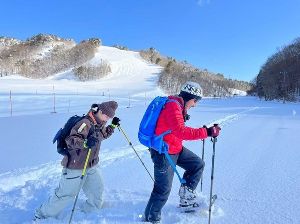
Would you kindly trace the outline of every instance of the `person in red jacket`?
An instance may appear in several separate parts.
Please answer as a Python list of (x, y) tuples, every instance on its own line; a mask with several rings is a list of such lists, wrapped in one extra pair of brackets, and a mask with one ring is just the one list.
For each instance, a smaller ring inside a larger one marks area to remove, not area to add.
[[(169, 148), (168, 153), (174, 163), (185, 170), (183, 177), (187, 184), (182, 184), (179, 191), (180, 201), (180, 206), (193, 208), (200, 205), (197, 204), (195, 190), (201, 178), (205, 163), (201, 159), (201, 158), (186, 148), (182, 144), (182, 140), (195, 140), (204, 139), (208, 137), (218, 137), (220, 128), (217, 126), (197, 128), (192, 128), (185, 125), (185, 121), (189, 119), (187, 112), (190, 108), (195, 107), (197, 103), (203, 97), (202, 89), (198, 83), (189, 81), (182, 86), (180, 94), (177, 96), (171, 96), (167, 97), (172, 101), (166, 103), (164, 108), (161, 112), (156, 125), (155, 134), (159, 135), (166, 131), (171, 130), (171, 133), (164, 136), (164, 141), (168, 144)], [(174, 171), (166, 158), (164, 154), (159, 154), (155, 149), (150, 149), (151, 157), (154, 164), (154, 176), (155, 180), (153, 189), (149, 200), (145, 210), (145, 221), (155, 223), (159, 223), (161, 218), (161, 211), (167, 200), (171, 191)]]

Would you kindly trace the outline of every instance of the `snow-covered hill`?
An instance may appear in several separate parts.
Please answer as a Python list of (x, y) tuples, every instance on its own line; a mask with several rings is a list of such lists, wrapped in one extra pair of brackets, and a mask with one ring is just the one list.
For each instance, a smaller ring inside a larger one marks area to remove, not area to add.
[[(107, 60), (112, 65), (112, 73), (102, 80), (82, 83), (73, 79), (70, 72), (59, 74), (45, 80), (32, 80), (15, 76), (0, 78), (0, 147), (1, 151), (0, 162), (0, 224), (31, 223), (35, 209), (52, 194), (58, 183), (61, 170), (60, 157), (51, 141), (55, 133), (71, 115), (86, 113), (92, 103), (115, 99), (120, 104), (116, 115), (121, 118), (121, 124), (148, 169), (153, 173), (153, 165), (147, 149), (138, 142), (137, 133), (140, 120), (152, 96), (163, 94), (157, 87), (155, 81), (161, 68), (143, 61), (136, 52), (124, 51), (108, 47), (100, 47), (95, 57), (88, 63), (96, 63), (100, 60)], [(291, 103), (265, 102), (249, 97), (239, 97), (227, 99), (204, 99), (190, 111), (191, 119), (187, 124), (193, 127), (218, 123), (223, 127), (216, 146), (214, 190), (218, 195), (215, 213), (212, 220), (212, 224), (238, 224), (242, 223), (261, 224), (291, 224), (300, 223), (300, 206), (298, 200), (300, 180), (299, 149), (300, 140), (297, 135), (300, 131), (300, 105)], [(105, 188), (104, 207), (101, 211), (85, 215), (77, 210), (74, 216), (74, 223), (113, 223), (141, 223), (139, 217), (143, 212), (151, 192), (153, 183), (121, 132), (117, 131), (110, 139), (103, 142), (100, 155), (100, 169), (103, 175)], [(181, 214), (177, 210), (179, 181), (175, 177), (171, 194), (162, 214), (162, 223), (166, 224), (207, 223), (207, 217), (197, 214)], [(201, 198), (208, 200), (210, 181), (212, 145), (209, 139), (205, 143), (205, 158), (204, 187), (202, 193), (197, 189)], [(71, 208), (67, 207), (58, 219), (44, 220), (38, 223), (67, 223)], [(184, 145), (200, 156), (202, 145), (200, 141), (186, 141)], [(79, 203), (83, 202), (85, 196), (81, 193)], [(9, 94), (12, 90), (12, 104)], [(54, 95), (55, 91), (55, 110), (54, 114)], [(178, 169), (181, 174), (184, 170)]]
[(245, 91), (240, 90), (231, 88), (229, 88), (229, 93), (230, 91), (231, 95), (238, 96), (246, 96), (247, 94), (247, 92)]
[(0, 93), (7, 94), (10, 90), (14, 93), (22, 93), (33, 94), (37, 92), (46, 94), (53, 93), (53, 88), (55, 93), (74, 93), (78, 94), (83, 93), (103, 94), (108, 95), (122, 95), (141, 94), (145, 95), (148, 91), (152, 91), (156, 89), (156, 81), (161, 70), (161, 67), (148, 63), (141, 58), (138, 52), (120, 50), (112, 47), (100, 46), (97, 50), (94, 58), (90, 60), (87, 64), (97, 65), (99, 63), (103, 60), (110, 64), (112, 71), (109, 75), (104, 78), (95, 81), (81, 82), (77, 81), (72, 71), (68, 71), (51, 76), (44, 80), (40, 80), (24, 78), (20, 76), (16, 76), (0, 77)]

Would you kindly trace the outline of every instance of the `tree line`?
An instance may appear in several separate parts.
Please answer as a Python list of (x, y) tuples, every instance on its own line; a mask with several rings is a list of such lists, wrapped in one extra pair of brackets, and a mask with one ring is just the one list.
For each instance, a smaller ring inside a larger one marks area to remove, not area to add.
[[(101, 40), (97, 38), (92, 38), (88, 40), (85, 40), (77, 44), (73, 40), (60, 38), (54, 35), (39, 34), (25, 41), (17, 41), (2, 37), (0, 43), (3, 43), (0, 49), (0, 75), (5, 76), (8, 74), (18, 74), (30, 78), (44, 78), (60, 72), (63, 72), (72, 69), (76, 77), (81, 81), (91, 80), (100, 78), (111, 72), (110, 65), (106, 62), (102, 60), (96, 65), (89, 65), (86, 63), (94, 57), (98, 47), (101, 45)], [(4, 45), (8, 42), (7, 46)]]
[(204, 95), (207, 96), (221, 97), (230, 96), (234, 95), (234, 89), (245, 91), (249, 91), (252, 87), (250, 83), (243, 81), (234, 80), (225, 78), (223, 74), (210, 72), (206, 69), (201, 69), (197, 68), (190, 64), (186, 61), (178, 61), (171, 57), (166, 57), (161, 55), (155, 48), (152, 47), (148, 49), (140, 51), (141, 57), (150, 62), (162, 66), (163, 70), (160, 76), (158, 81), (158, 85), (166, 92), (170, 94), (178, 93), (182, 85), (188, 80), (194, 81), (200, 83), (204, 91)]
[(262, 66), (256, 78), (253, 82), (256, 85), (254, 90), (260, 98), (264, 98), (266, 100), (274, 100), (274, 99), (286, 101), (294, 101), (299, 100), (300, 92), (300, 38), (297, 38), (290, 44), (279, 49), (276, 53), (270, 56)]

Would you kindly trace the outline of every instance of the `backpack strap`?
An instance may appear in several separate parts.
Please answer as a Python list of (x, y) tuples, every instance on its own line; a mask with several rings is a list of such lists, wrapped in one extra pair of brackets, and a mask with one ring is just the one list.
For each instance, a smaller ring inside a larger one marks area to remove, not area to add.
[(179, 105), (181, 109), (183, 109), (182, 105), (176, 100), (172, 99), (168, 99), (166, 103), (174, 102), (178, 103), (176, 104)]
[(96, 128), (95, 125), (96, 127), (95, 123), (94, 123), (92, 118), (88, 115), (86, 116), (89, 121), (90, 121), (91, 125), (91, 126), (88, 133), (87, 138), (92, 135), (95, 131)]
[(97, 122), (94, 116), (92, 111), (90, 111), (87, 116), (90, 121), (91, 119), (91, 121), (95, 126), (97, 123)]
[[(176, 164), (174, 164), (174, 162), (170, 156), (168, 152), (169, 146), (162, 140), (165, 135), (171, 133), (171, 131), (169, 130), (165, 132), (164, 132), (158, 136), (155, 137), (155, 139), (159, 139), (160, 137), (161, 141), (162, 146), (160, 147), (159, 154), (164, 154), (173, 170), (176, 174), (181, 184), (185, 184), (186, 182), (186, 180), (182, 178), (181, 177), (179, 173), (176, 168)], [(154, 150), (156, 150), (155, 148)]]
[(177, 104), (178, 105), (179, 105), (182, 111), (183, 119), (184, 117), (184, 122), (186, 122), (185, 113), (184, 107), (176, 100), (172, 99), (171, 99), (167, 101), (167, 103), (170, 102), (176, 102)]
[(181, 177), (179, 173), (176, 168), (176, 164), (175, 166), (174, 162), (168, 153), (169, 152), (165, 152), (164, 154), (172, 168), (176, 174), (181, 184), (185, 184), (186, 182), (186, 180), (182, 178)]
[[(164, 149), (159, 152), (160, 154), (163, 153), (167, 159), (174, 172), (175, 172), (181, 184), (185, 184), (186, 182), (186, 180), (182, 178), (181, 177), (178, 171), (174, 162), (170, 156), (168, 152), (168, 150), (169, 146), (165, 143), (163, 148)], [(176, 100), (172, 99), (168, 99), (166, 103), (175, 102), (179, 105), (181, 109), (183, 109), (181, 104)], [(164, 132), (158, 136), (156, 137), (163, 139), (163, 137), (167, 134), (171, 133), (171, 130), (167, 130), (169, 131)]]
[[(182, 105), (176, 100), (172, 99), (168, 99), (166, 103), (174, 102), (178, 103), (176, 104), (179, 105), (182, 110)], [(165, 135), (171, 133), (171, 130), (167, 130), (169, 131), (164, 132), (160, 135), (158, 137), (162, 135), (164, 136)]]

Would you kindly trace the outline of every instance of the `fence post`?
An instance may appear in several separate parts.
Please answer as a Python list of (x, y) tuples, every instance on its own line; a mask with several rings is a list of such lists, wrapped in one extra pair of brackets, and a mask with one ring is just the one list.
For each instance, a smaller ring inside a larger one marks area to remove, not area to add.
[(68, 105), (68, 114), (70, 111), (70, 100), (69, 98)]
[(128, 103), (129, 103), (127, 108), (130, 108), (131, 106), (131, 99), (129, 94), (128, 99), (129, 100)]
[(10, 114), (12, 117), (12, 93), (10, 89)]
[(56, 113), (56, 96), (55, 98), (56, 95), (54, 91), (53, 96), (53, 112), (51, 113)]
[(51, 113), (56, 113), (56, 95), (54, 89), (54, 84), (53, 87), (53, 112)]

